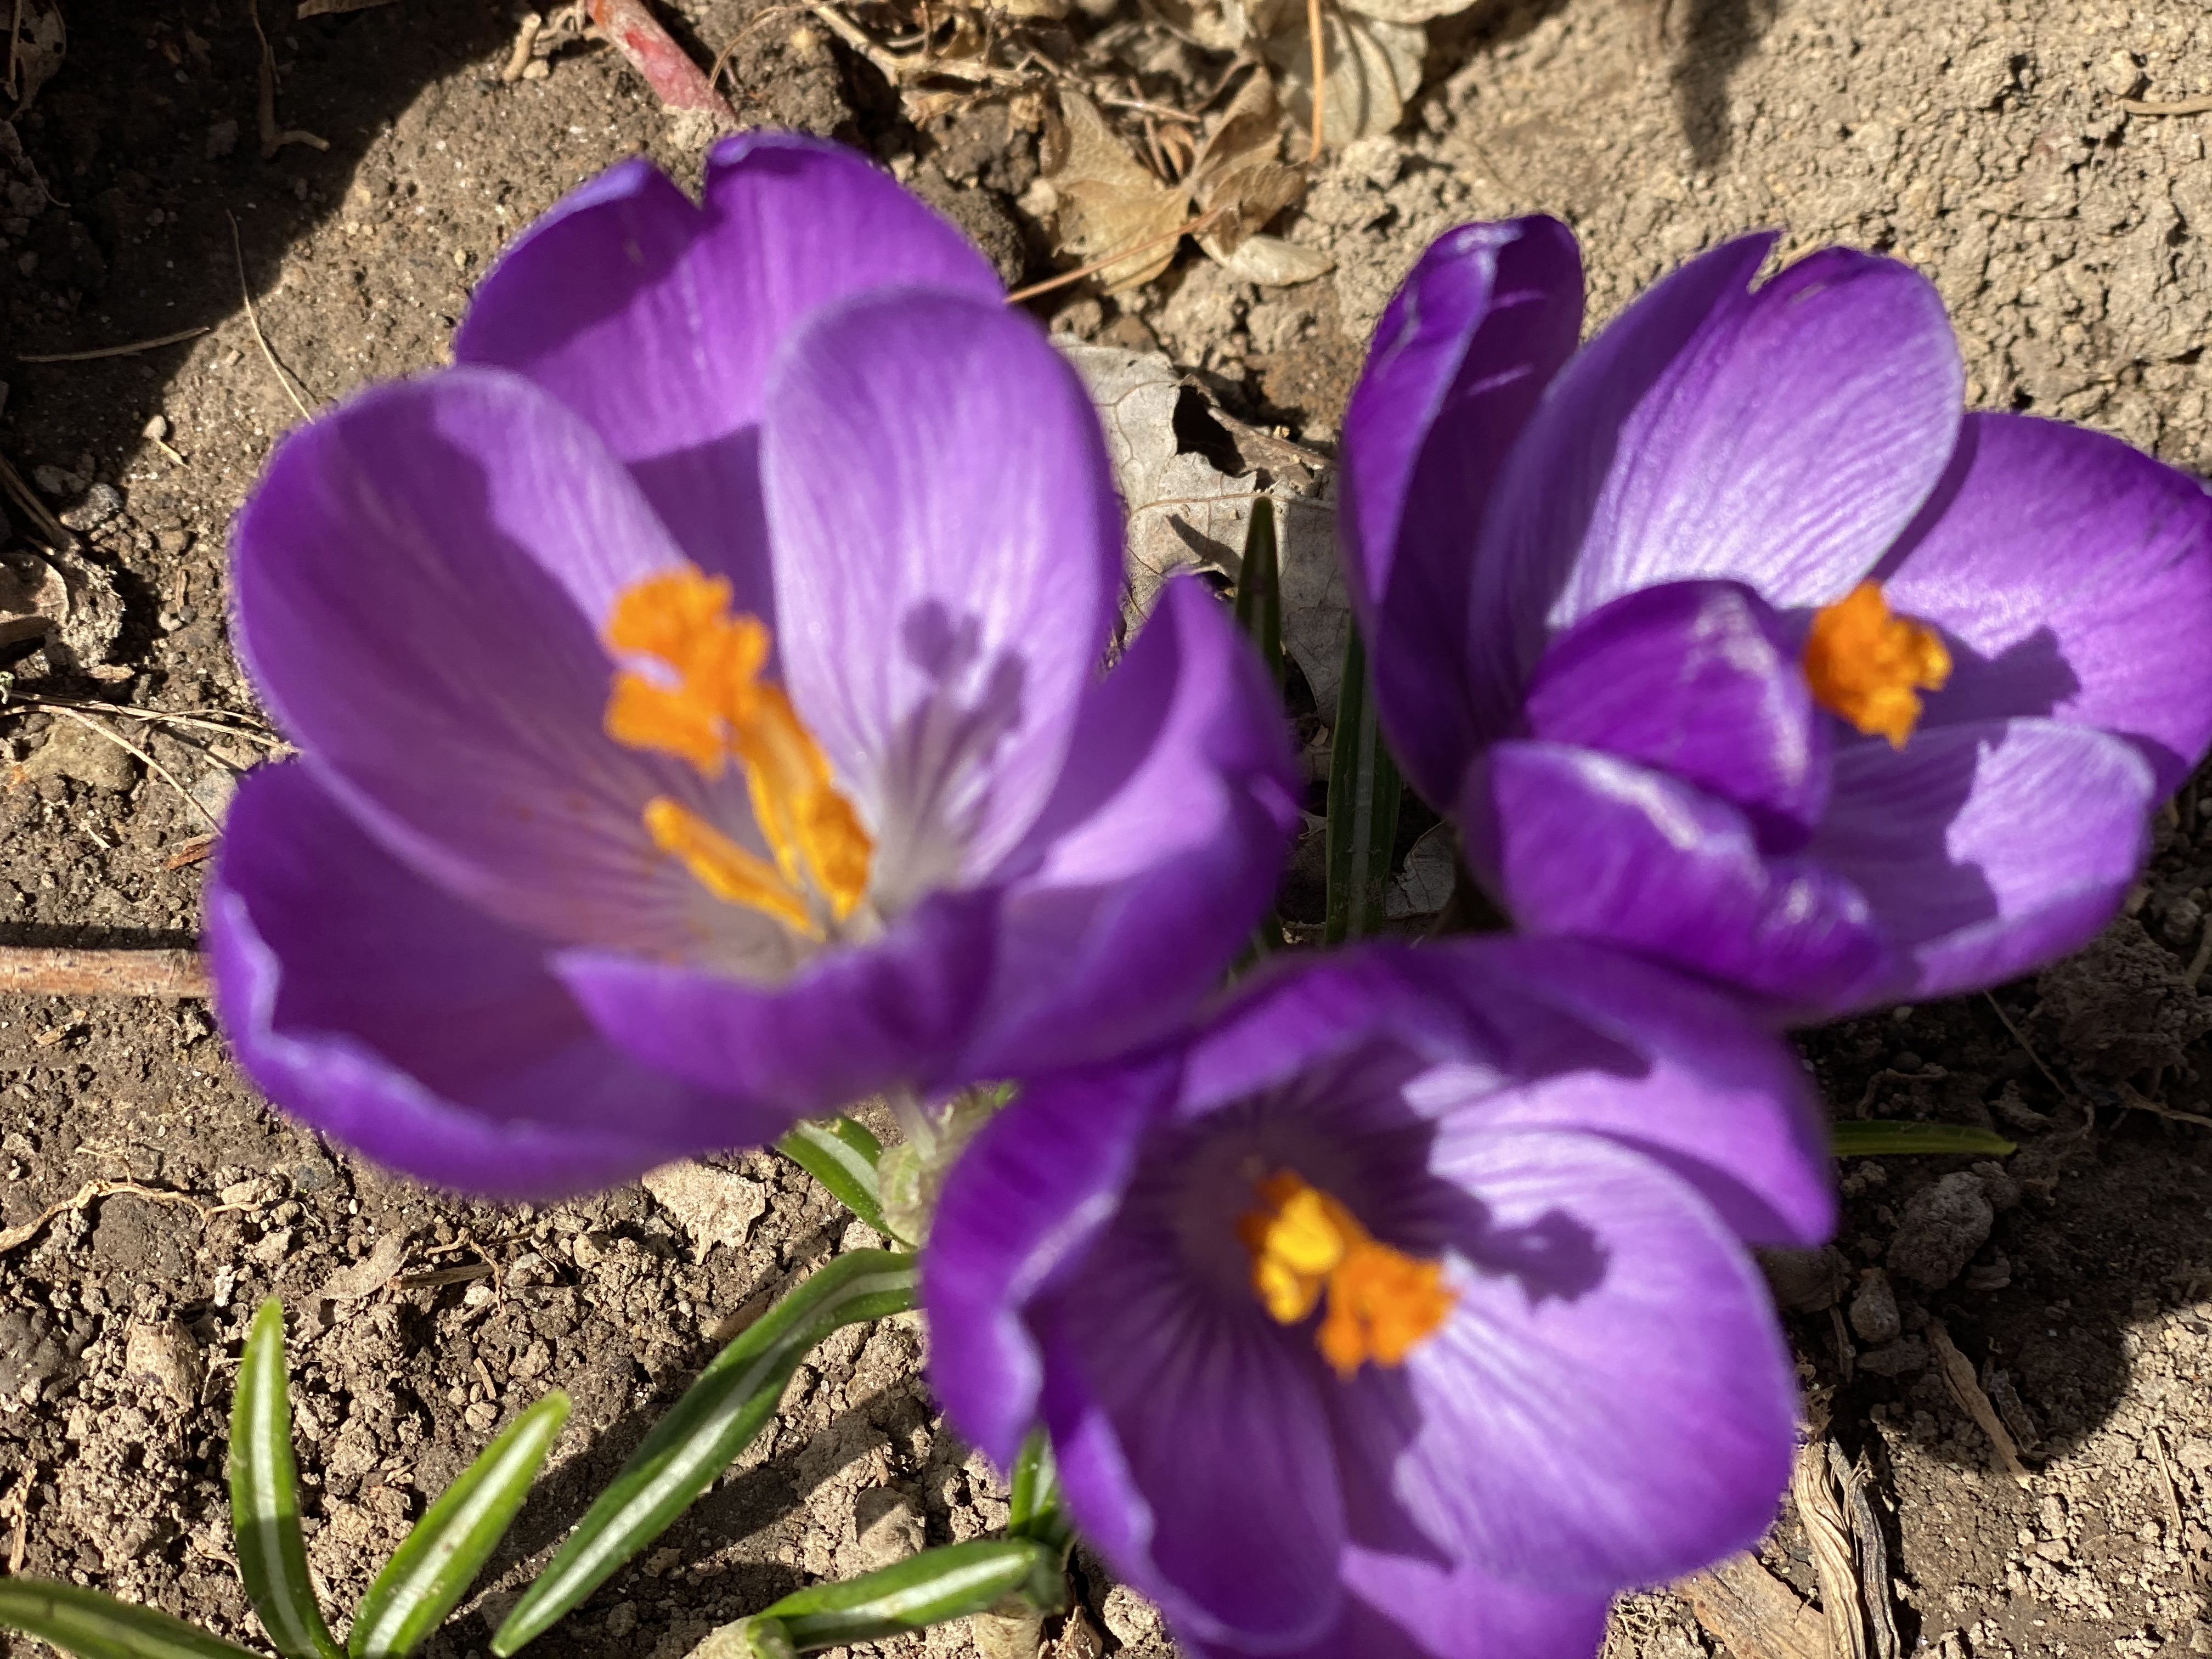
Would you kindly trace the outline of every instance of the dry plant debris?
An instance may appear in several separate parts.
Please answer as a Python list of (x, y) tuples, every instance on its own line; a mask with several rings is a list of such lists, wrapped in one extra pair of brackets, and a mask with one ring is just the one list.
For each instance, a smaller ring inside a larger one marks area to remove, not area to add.
[(67, 32), (58, 0), (17, 0), (14, 5), (3, 88), (16, 100), (14, 113), (19, 115), (29, 108), (41, 88), (60, 68), (66, 54)]
[(1737, 1554), (1675, 1586), (1689, 1604), (1699, 1624), (1737, 1659), (1831, 1659), (1826, 1631), (1820, 1613), (1801, 1603), (1794, 1593), (1766, 1571), (1755, 1557), (1747, 1553)]

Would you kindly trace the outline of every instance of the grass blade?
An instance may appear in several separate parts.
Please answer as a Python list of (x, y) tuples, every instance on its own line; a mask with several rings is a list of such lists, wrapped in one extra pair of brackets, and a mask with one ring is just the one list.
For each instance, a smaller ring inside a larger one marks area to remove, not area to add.
[(368, 1589), (357, 1610), (347, 1647), (353, 1659), (393, 1659), (408, 1653), (435, 1630), (466, 1592), (511, 1523), (568, 1414), (569, 1397), (556, 1389), (520, 1414), (432, 1504)]
[(1323, 938), (1325, 945), (1340, 944), (1379, 930), (1384, 918), (1402, 784), (1397, 767), (1379, 730), (1369, 684), (1363, 643), (1356, 626), (1348, 628), (1334, 735), (1326, 832), (1327, 903)]
[(885, 1237), (897, 1237), (885, 1220), (878, 1179), (878, 1164), (883, 1149), (875, 1136), (864, 1124), (843, 1116), (823, 1121), (802, 1121), (776, 1143), (777, 1150), (805, 1170), (860, 1220)]
[(1955, 1124), (1869, 1120), (1842, 1121), (1831, 1126), (1832, 1154), (1838, 1158), (1901, 1154), (1981, 1154), (1994, 1157), (2008, 1155), (2016, 1150), (2016, 1144), (1988, 1130)]
[(342, 1651), (326, 1628), (309, 1574), (300, 1524), (281, 1299), (272, 1296), (260, 1304), (242, 1357), (232, 1413), (229, 1474), (233, 1528), (240, 1574), (248, 1597), (272, 1644), (288, 1659), (337, 1659)]
[(22, 1631), (81, 1659), (255, 1659), (252, 1654), (156, 1609), (121, 1601), (101, 1592), (72, 1584), (0, 1577), (0, 1626)]
[(1057, 1552), (1032, 1540), (981, 1540), (928, 1550), (885, 1568), (853, 1579), (811, 1587), (777, 1601), (758, 1616), (778, 1626), (798, 1651), (875, 1641), (990, 1610), (1010, 1596), (1021, 1595), (1042, 1612), (1066, 1606), (1066, 1585)]
[(1237, 587), (1234, 612), (1239, 627), (1252, 640), (1279, 691), (1284, 683), (1279, 552), (1273, 501), (1262, 495), (1254, 501)]
[(864, 1249), (842, 1255), (801, 1284), (722, 1351), (654, 1428), (495, 1634), (491, 1652), (505, 1659), (550, 1627), (662, 1531), (715, 1480), (775, 1413), (785, 1385), (802, 1358), (830, 1332), (848, 1323), (875, 1319), (913, 1307), (915, 1267), (910, 1255)]

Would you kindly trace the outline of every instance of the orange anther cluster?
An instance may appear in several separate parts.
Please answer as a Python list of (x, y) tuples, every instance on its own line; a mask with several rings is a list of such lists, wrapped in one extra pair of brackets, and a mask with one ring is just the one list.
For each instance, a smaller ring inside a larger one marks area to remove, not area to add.
[(1922, 705), (1919, 691), (1939, 690), (1948, 679), (1952, 665), (1949, 653), (1935, 629), (1891, 612), (1878, 582), (1862, 581), (1848, 596), (1814, 612), (1804, 651), (1803, 668), (1814, 698), (1867, 735), (1883, 734), (1893, 747), (1901, 748), (1919, 719)]
[(866, 890), (873, 848), (853, 807), (834, 787), (829, 763), (781, 689), (758, 678), (769, 656), (769, 630), (754, 616), (731, 613), (731, 584), (687, 565), (647, 578), (622, 594), (605, 628), (605, 641), (614, 651), (656, 659), (669, 672), (665, 679), (627, 670), (617, 672), (604, 722), (610, 737), (627, 745), (677, 755), (712, 779), (732, 759), (743, 768), (757, 823), (775, 861), (770, 866), (668, 797), (657, 797), (645, 807), (645, 823), (657, 846), (677, 857), (716, 896), (765, 911), (804, 933), (823, 932), (810, 892), (834, 921), (848, 918)]
[(1253, 1289), (1273, 1319), (1286, 1326), (1303, 1321), (1328, 1299), (1316, 1340), (1323, 1357), (1340, 1376), (1350, 1376), (1365, 1362), (1395, 1367), (1443, 1323), (1456, 1299), (1442, 1281), (1443, 1263), (1409, 1255), (1374, 1240), (1341, 1202), (1285, 1169), (1264, 1178), (1255, 1187), (1258, 1204), (1239, 1219), (1237, 1235), (1251, 1256)]

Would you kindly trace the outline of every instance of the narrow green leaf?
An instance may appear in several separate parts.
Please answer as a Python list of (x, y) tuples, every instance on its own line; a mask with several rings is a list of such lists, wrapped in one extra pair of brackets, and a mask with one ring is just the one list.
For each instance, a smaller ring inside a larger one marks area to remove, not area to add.
[(1273, 683), (1279, 690), (1284, 681), (1279, 556), (1273, 502), (1263, 495), (1254, 501), (1237, 584), (1235, 614), (1239, 626), (1254, 642)]
[(881, 1235), (897, 1237), (885, 1221), (878, 1178), (878, 1164), (883, 1149), (875, 1136), (864, 1124), (843, 1116), (823, 1121), (802, 1121), (776, 1143), (778, 1150), (805, 1170), (852, 1212)]
[(434, 1632), (465, 1595), (511, 1523), (569, 1413), (568, 1395), (556, 1389), (524, 1412), (448, 1486), (406, 1537), (363, 1596), (347, 1643), (351, 1659), (394, 1659), (407, 1654)]
[(799, 1651), (878, 1640), (992, 1609), (1011, 1596), (1022, 1596), (1040, 1611), (1054, 1611), (1066, 1604), (1066, 1583), (1058, 1552), (1033, 1540), (979, 1540), (927, 1551), (861, 1577), (811, 1587), (772, 1604), (760, 1617), (775, 1621)]
[(864, 1249), (842, 1255), (805, 1280), (725, 1348), (653, 1429), (495, 1633), (491, 1651), (505, 1659), (550, 1627), (656, 1536), (709, 1487), (775, 1413), (786, 1383), (805, 1355), (832, 1331), (846, 1324), (873, 1320), (912, 1308), (915, 1268), (912, 1255)]
[(1337, 945), (1377, 931), (1384, 918), (1401, 788), (1401, 775), (1377, 726), (1361, 639), (1356, 626), (1348, 627), (1333, 742), (1325, 853), (1327, 890), (1324, 944)]
[(234, 1395), (228, 1458), (233, 1528), (240, 1572), (246, 1594), (273, 1645), (288, 1659), (337, 1659), (342, 1650), (327, 1631), (309, 1575), (298, 1515), (296, 1474), (292, 1442), (282, 1302), (272, 1295), (258, 1309), (244, 1351)]
[(1869, 1120), (1840, 1121), (1831, 1127), (1832, 1152), (1838, 1158), (1901, 1154), (1981, 1154), (2002, 1157), (2017, 1150), (2014, 1143), (1986, 1129), (1945, 1123)]
[(71, 1584), (0, 1576), (0, 1626), (22, 1631), (81, 1659), (255, 1659), (253, 1655), (158, 1610), (119, 1601), (101, 1592)]
[(1065, 1554), (1073, 1538), (1062, 1507), (1055, 1463), (1048, 1438), (1041, 1429), (1033, 1431), (1022, 1446), (1011, 1476), (1010, 1513), (1007, 1531), (1009, 1537), (1038, 1541)]

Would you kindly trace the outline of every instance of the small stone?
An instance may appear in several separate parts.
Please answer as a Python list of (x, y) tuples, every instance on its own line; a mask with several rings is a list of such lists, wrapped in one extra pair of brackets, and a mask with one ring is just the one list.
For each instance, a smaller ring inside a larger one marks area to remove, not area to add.
[(2103, 89), (2117, 99), (2134, 96), (2142, 88), (2144, 77), (2134, 55), (2124, 48), (2113, 51), (2098, 68), (2098, 80)]
[(125, 1367), (126, 1376), (159, 1384), (179, 1409), (189, 1410), (198, 1404), (205, 1369), (198, 1341), (182, 1322), (173, 1317), (158, 1323), (133, 1325), (126, 1341)]
[(1758, 1254), (1777, 1304), (1786, 1313), (1818, 1313), (1835, 1305), (1850, 1283), (1848, 1264), (1839, 1253), (1831, 1247), (1815, 1250), (1767, 1250)]
[(1989, 1238), (1996, 1213), (1979, 1176), (1969, 1171), (1948, 1176), (1915, 1194), (1906, 1206), (1886, 1255), (1889, 1271), (1932, 1291), (1950, 1285)]
[(52, 727), (44, 745), (24, 762), (23, 774), (31, 780), (68, 779), (102, 791), (116, 793), (128, 791), (137, 781), (138, 763), (134, 757), (106, 737), (73, 720)]
[(1886, 1273), (1877, 1267), (1861, 1271), (1858, 1289), (1848, 1310), (1850, 1327), (1863, 1341), (1876, 1344), (1890, 1341), (1901, 1333), (1902, 1324), (1895, 1294)]
[(69, 529), (87, 533), (110, 522), (124, 513), (125, 502), (121, 492), (112, 484), (97, 483), (91, 485), (77, 507), (60, 515), (60, 520)]

